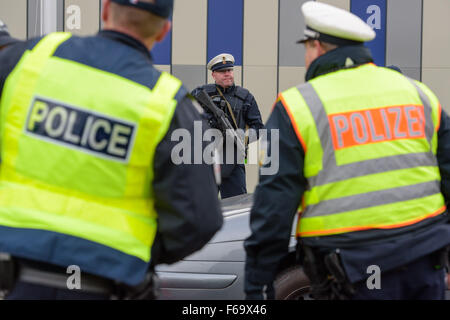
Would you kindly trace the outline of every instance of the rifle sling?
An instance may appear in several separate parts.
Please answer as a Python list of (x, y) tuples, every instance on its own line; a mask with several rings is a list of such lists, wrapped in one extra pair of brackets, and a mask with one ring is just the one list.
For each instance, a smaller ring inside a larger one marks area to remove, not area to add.
[(230, 105), (226, 98), (224, 96), (222, 92), (218, 86), (216, 86), (219, 93), (225, 101), (229, 112), (231, 116), (236, 129), (238, 128), (236, 120), (234, 114)]

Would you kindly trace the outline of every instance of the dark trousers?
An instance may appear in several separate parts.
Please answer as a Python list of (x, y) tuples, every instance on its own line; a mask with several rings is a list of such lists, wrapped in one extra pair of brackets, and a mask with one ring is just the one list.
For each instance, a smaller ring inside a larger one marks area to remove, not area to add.
[(381, 274), (381, 289), (368, 289), (366, 281), (362, 281), (355, 284), (356, 293), (352, 300), (366, 300), (370, 299), (381, 300), (441, 300), (445, 299), (445, 291), (446, 287), (445, 278), (445, 268), (435, 269), (436, 261), (432, 255), (428, 255), (412, 262), (402, 267)]
[(222, 199), (231, 197), (247, 193), (246, 186), (245, 165), (235, 165), (232, 171), (229, 176), (223, 179), (221, 184), (219, 187), (220, 194)]
[(110, 298), (108, 296), (97, 294), (84, 292), (80, 290), (59, 289), (45, 286), (18, 281), (9, 294), (6, 296), (6, 300), (107, 300)]

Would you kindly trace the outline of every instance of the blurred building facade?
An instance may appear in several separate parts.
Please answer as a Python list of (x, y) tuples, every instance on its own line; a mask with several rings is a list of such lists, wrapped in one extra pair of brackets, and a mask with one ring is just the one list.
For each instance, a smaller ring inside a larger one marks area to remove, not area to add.
[[(236, 84), (241, 85), (250, 90), (258, 102), (264, 122), (268, 117), (278, 92), (303, 82), (305, 71), (302, 45), (294, 44), (302, 35), (304, 24), (300, 10), (301, 4), (307, 0), (175, 0), (172, 31), (163, 43), (157, 44), (152, 53), (158, 69), (170, 72), (180, 78), (190, 90), (213, 79), (206, 68), (207, 61), (219, 53), (226, 52), (233, 54), (236, 60), (235, 75)], [(376, 65), (395, 65), (401, 68), (404, 74), (424, 82), (438, 95), (443, 108), (450, 112), (450, 18), (450, 0), (319, 0), (351, 11), (358, 15), (376, 31), (378, 37), (368, 45), (373, 51)], [(55, 31), (68, 31), (81, 35), (93, 34), (101, 28), (101, 0), (0, 0), (0, 18), (7, 24), (12, 35), (21, 39), (25, 39)], [(250, 164), (247, 171), (248, 189), (252, 193), (257, 182), (257, 164)], [(250, 153), (257, 153), (253, 145)]]

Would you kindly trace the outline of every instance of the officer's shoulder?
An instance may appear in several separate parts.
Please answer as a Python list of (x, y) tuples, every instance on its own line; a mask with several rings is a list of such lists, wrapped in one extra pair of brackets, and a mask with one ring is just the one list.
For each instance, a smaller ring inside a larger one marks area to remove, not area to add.
[(246, 100), (249, 96), (250, 95), (251, 97), (251, 94), (248, 89), (246, 89), (240, 86), (236, 86), (235, 93), (236, 96), (242, 100)]
[(192, 90), (191, 94), (195, 96), (199, 91), (204, 90), (209, 94), (212, 94), (216, 92), (216, 88), (215, 84), (204, 84), (206, 85), (199, 86)]
[(190, 128), (194, 121), (201, 120), (204, 113), (204, 111), (200, 104), (197, 101), (191, 94), (187, 93), (179, 100), (175, 109), (174, 117), (176, 118), (179, 125), (184, 128)]
[(182, 99), (188, 95), (189, 95), (189, 91), (188, 90), (179, 78), (167, 72), (161, 71), (154, 67), (150, 69), (153, 74), (154, 77), (159, 80), (163, 75), (169, 78), (170, 80), (171, 81), (175, 83), (178, 82), (180, 85), (174, 97), (178, 104)]
[(200, 88), (205, 90), (208, 94), (211, 93), (215, 93), (217, 91), (216, 86), (215, 84), (206, 84), (201, 87)]
[(417, 86), (425, 93), (430, 100), (431, 103), (436, 106), (441, 104), (440, 103), (439, 100), (435, 93), (424, 83), (414, 79), (412, 79)]
[(16, 52), (23, 52), (27, 50), (32, 50), (40, 41), (44, 37), (37, 37), (28, 40), (22, 41), (20, 41), (7, 47), (3, 50), (1, 51), (6, 52), (6, 51), (11, 53)]
[[(33, 39), (24, 41), (20, 41), (16, 43), (10, 45), (0, 51), (0, 72), (1, 82), (3, 82), (6, 77), (15, 67), (19, 62), (24, 53), (28, 50), (32, 50), (36, 45), (39, 42), (40, 38)], [(2, 88), (2, 84), (0, 84), (0, 94)]]
[(300, 91), (311, 85), (311, 82), (315, 80), (316, 79), (313, 79), (307, 82), (303, 83), (293, 86), (290, 87), (280, 92), (280, 94), (286, 93), (286, 92), (294, 90), (300, 90)]

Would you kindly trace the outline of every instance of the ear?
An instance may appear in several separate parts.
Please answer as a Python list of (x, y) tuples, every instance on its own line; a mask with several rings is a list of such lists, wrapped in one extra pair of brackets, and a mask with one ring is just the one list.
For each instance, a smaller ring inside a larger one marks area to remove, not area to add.
[(321, 42), (317, 40), (314, 41), (317, 41), (317, 48), (319, 56), (320, 56), (326, 53), (327, 52), (325, 48), (323, 47), (322, 42)]
[(109, 17), (110, 0), (105, 0), (103, 1), (102, 14), (101, 12), (102, 21), (105, 23)]
[(165, 37), (167, 35), (171, 28), (171, 22), (170, 20), (166, 20), (163, 27), (159, 33), (155, 38), (156, 42), (161, 42)]

